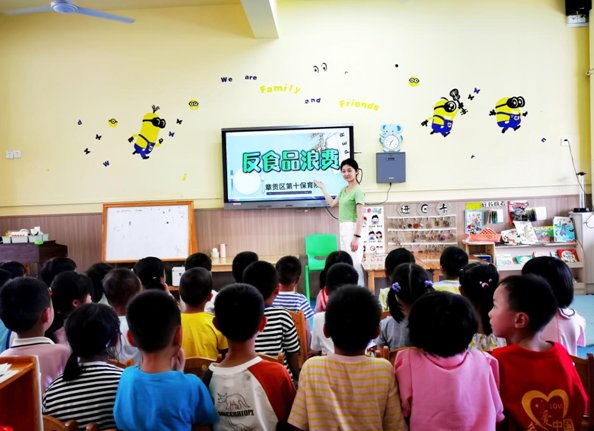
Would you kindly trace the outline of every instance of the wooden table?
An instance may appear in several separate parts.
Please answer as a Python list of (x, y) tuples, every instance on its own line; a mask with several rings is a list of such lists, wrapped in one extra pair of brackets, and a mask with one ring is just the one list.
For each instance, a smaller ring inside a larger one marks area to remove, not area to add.
[[(224, 258), (212, 258), (212, 272), (232, 272), (232, 264), (234, 256), (228, 256)], [(259, 260), (268, 262), (275, 265), (277, 261), (284, 256), (278, 255), (268, 255), (266, 256), (259, 256)]]
[[(375, 277), (385, 278), (386, 277), (384, 264), (386, 255), (375, 255), (368, 257), (361, 263), (367, 279), (367, 287), (371, 293), (375, 294)], [(414, 252), (416, 263), (428, 271), (432, 272), (432, 277), (434, 282), (439, 281), (441, 273), (441, 268), (439, 263), (440, 257), (440, 253), (422, 253)]]
[(28, 269), (30, 275), (36, 274), (44, 262), (54, 257), (67, 257), (68, 253), (68, 248), (64, 245), (58, 244), (54, 241), (48, 241), (41, 245), (37, 245), (33, 243), (0, 244), (0, 261), (17, 261), (25, 265)]

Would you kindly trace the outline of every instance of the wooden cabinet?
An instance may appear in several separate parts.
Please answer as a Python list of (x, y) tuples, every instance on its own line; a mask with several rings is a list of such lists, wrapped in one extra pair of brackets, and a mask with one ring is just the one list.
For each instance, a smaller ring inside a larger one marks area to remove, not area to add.
[(17, 372), (3, 381), (0, 375), (0, 425), (10, 426), (16, 431), (42, 431), (41, 396), (39, 384), (39, 370), (37, 359), (32, 356), (25, 356), (21, 357), (0, 357), (0, 364), (8, 363), (12, 364), (10, 369)]

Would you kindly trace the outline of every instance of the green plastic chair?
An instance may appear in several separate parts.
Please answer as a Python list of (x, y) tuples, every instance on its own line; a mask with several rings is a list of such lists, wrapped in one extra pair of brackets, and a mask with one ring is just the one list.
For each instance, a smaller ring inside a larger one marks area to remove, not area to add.
[(307, 256), (307, 263), (305, 267), (305, 295), (309, 301), (311, 300), (310, 293), (310, 271), (322, 270), (324, 269), (326, 257), (331, 253), (338, 250), (337, 236), (333, 234), (314, 234), (305, 237), (305, 252)]

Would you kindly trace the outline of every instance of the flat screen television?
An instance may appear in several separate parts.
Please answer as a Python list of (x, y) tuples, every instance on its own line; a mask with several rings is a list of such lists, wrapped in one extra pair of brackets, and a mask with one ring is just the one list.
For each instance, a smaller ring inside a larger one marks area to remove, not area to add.
[(336, 196), (345, 183), (340, 172), (340, 164), (343, 160), (352, 156), (354, 150), (353, 125), (337, 125), (264, 127), (248, 128), (222, 128), (222, 139), (224, 186), (224, 207), (228, 209), (263, 208), (318, 207), (327, 205), (320, 189), (315, 185), (314, 180), (321, 180), (325, 183), (330, 194)]

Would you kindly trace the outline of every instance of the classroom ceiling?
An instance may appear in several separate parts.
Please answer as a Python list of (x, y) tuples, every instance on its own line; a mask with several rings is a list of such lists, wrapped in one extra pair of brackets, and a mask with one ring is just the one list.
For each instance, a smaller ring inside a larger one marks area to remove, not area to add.
[[(144, 0), (76, 0), (72, 2), (79, 6), (92, 9), (97, 9), (106, 11), (128, 9), (142, 9), (171, 7), (196, 6), (234, 4), (239, 4), (241, 0)], [(48, 6), (52, 0), (0, 0), (0, 12), (7, 10)]]

